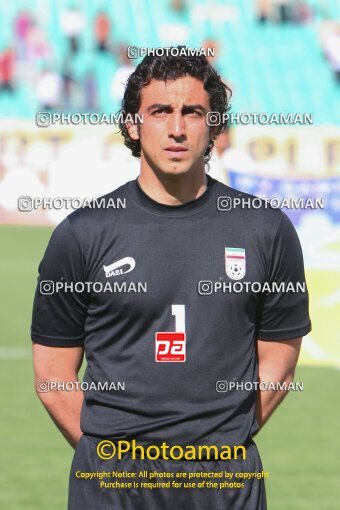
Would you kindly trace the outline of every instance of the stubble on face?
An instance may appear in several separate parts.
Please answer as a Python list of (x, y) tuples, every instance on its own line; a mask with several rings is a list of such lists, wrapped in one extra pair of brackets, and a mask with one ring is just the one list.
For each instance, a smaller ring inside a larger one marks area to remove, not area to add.
[(185, 76), (175, 80), (163, 81), (152, 80), (149, 85), (143, 88), (141, 94), (141, 102), (139, 112), (143, 117), (143, 122), (139, 128), (139, 134), (141, 145), (141, 174), (151, 171), (169, 178), (184, 175), (188, 173), (193, 177), (195, 173), (205, 174), (204, 155), (211, 136), (210, 128), (206, 123), (206, 115), (210, 108), (209, 94), (203, 89), (203, 82), (189, 76)]

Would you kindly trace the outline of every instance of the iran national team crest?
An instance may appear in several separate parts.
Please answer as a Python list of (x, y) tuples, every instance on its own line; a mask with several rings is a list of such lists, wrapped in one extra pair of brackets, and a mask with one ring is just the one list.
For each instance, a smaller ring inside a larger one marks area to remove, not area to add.
[(246, 264), (245, 249), (241, 248), (231, 248), (225, 247), (225, 257), (226, 275), (233, 280), (238, 280), (242, 279), (245, 275), (246, 271)]

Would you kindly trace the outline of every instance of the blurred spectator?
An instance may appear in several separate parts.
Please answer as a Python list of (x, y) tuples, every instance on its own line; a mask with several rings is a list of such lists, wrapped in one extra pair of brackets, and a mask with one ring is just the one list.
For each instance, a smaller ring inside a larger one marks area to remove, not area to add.
[(62, 79), (60, 75), (55, 71), (46, 68), (43, 70), (38, 78), (36, 86), (36, 95), (40, 106), (43, 111), (49, 111), (56, 108), (60, 107), (61, 103), (62, 83)]
[(28, 29), (27, 38), (27, 48), (26, 55), (28, 60), (35, 66), (38, 60), (45, 61), (52, 57), (53, 53), (50, 44), (48, 43), (46, 35), (42, 28), (38, 26), (34, 21)]
[(283, 23), (291, 22), (300, 23), (304, 23), (308, 21), (312, 18), (312, 10), (306, 1), (302, 0), (295, 0), (294, 2), (291, 0), (256, 0), (256, 15), (258, 22), (263, 23), (267, 22), (268, 20)]
[(79, 38), (81, 34), (82, 30), (84, 26), (84, 18), (82, 10), (81, 10), (76, 7), (70, 7), (62, 12), (61, 17), (61, 26), (64, 33), (69, 42), (69, 46), (72, 54), (78, 52), (79, 46)]
[(96, 76), (93, 71), (89, 70), (86, 74), (84, 80), (84, 108), (86, 112), (96, 111), (98, 108), (97, 87)]
[(108, 44), (111, 26), (109, 17), (106, 12), (102, 11), (96, 15), (94, 23), (94, 30), (96, 45), (97, 50), (103, 52), (108, 51)]
[(340, 23), (335, 23), (333, 26), (333, 30), (329, 32), (324, 42), (324, 52), (326, 57), (338, 83), (340, 83)]
[(300, 0), (296, 0), (293, 4), (292, 9), (292, 20), (296, 23), (301, 24), (305, 23), (309, 21), (313, 18), (313, 13), (311, 9), (308, 4), (304, 1)]
[(33, 26), (34, 23), (30, 13), (27, 11), (20, 11), (16, 16), (14, 22), (14, 31), (16, 40), (17, 54), (19, 59), (25, 60), (26, 57), (28, 36), (30, 30)]
[(185, 13), (186, 9), (186, 1), (184, 0), (171, 0), (170, 3), (170, 9), (174, 12), (180, 14), (181, 14)]
[[(17, 40), (16, 45), (20, 53), (17, 57), (16, 75), (18, 79), (18, 83), (23, 84), (28, 87), (34, 88), (39, 74), (39, 70), (44, 66), (49, 65), (54, 54), (53, 51), (54, 49), (47, 39), (46, 33), (36, 22), (32, 17), (31, 17), (29, 22), (25, 14), (20, 21), (17, 17), (17, 30), (19, 30), (21, 34), (20, 44)], [(59, 48), (55, 48), (57, 52)]]
[(279, 22), (284, 23), (285, 23), (291, 20), (291, 4), (292, 4), (291, 0), (272, 0), (276, 8), (276, 17)]
[(62, 105), (63, 109), (68, 109), (72, 108), (72, 102), (73, 90), (75, 82), (72, 69), (71, 62), (68, 58), (64, 64), (61, 78), (62, 82), (61, 94), (62, 98)]
[(125, 85), (129, 76), (135, 69), (135, 67), (132, 63), (132, 59), (128, 58), (127, 51), (127, 47), (121, 44), (119, 48), (119, 53), (120, 65), (114, 75), (112, 79), (111, 86), (111, 97), (116, 101), (120, 103), (123, 97), (125, 89)]
[(271, 4), (271, 0), (256, 0), (256, 13), (257, 19), (260, 23), (264, 23), (270, 18), (272, 5)]
[(10, 48), (6, 48), (0, 55), (0, 90), (4, 91), (5, 90), (11, 92), (14, 90), (14, 85), (13, 81), (14, 77), (14, 62), (15, 56), (13, 50)]

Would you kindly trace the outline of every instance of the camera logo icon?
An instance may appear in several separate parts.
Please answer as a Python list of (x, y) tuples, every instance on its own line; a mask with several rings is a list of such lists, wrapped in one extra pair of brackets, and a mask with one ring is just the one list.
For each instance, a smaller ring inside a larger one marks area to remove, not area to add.
[(208, 112), (206, 118), (206, 122), (208, 126), (213, 127), (219, 126), (221, 123), (221, 113), (219, 112)]
[(217, 200), (217, 209), (220, 211), (230, 211), (232, 207), (232, 201), (231, 197), (225, 196), (219, 196)]
[(18, 210), (25, 212), (29, 212), (33, 210), (33, 202), (32, 197), (28, 196), (22, 196), (18, 198)]
[(127, 54), (128, 58), (133, 59), (134, 59), (138, 58), (139, 54), (138, 47), (134, 46), (128, 46), (127, 49)]
[(53, 281), (43, 280), (40, 283), (40, 293), (44, 295), (52, 295), (54, 292), (54, 283)]
[(213, 290), (213, 282), (208, 280), (202, 280), (198, 282), (198, 293), (201, 295), (208, 295), (212, 294)]
[(52, 116), (50, 112), (37, 112), (36, 115), (36, 125), (40, 127), (48, 127), (52, 124), (51, 123)]
[(40, 393), (47, 393), (49, 390), (49, 382), (47, 381), (38, 381), (36, 385), (37, 392)]
[(223, 380), (221, 380), (216, 382), (216, 391), (220, 393), (223, 392), (227, 392), (228, 390), (228, 382)]

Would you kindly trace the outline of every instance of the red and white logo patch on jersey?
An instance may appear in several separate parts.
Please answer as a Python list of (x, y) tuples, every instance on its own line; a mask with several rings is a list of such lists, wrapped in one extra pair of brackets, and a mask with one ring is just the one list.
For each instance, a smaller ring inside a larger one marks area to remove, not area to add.
[(186, 362), (186, 334), (183, 332), (157, 332), (155, 336), (155, 362)]
[(245, 249), (241, 248), (231, 248), (225, 247), (225, 262), (226, 272), (227, 276), (233, 280), (240, 280), (245, 276), (246, 272), (246, 262)]

